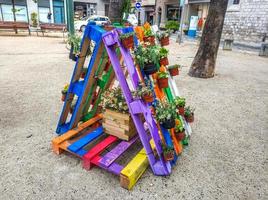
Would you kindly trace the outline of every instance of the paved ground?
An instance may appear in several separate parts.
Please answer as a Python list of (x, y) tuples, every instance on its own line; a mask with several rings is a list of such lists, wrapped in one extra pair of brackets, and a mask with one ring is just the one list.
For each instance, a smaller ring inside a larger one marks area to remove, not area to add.
[(249, 54), (238, 52), (226, 52), (220, 51), (217, 64), (216, 77), (208, 80), (192, 78), (186, 75), (196, 49), (195, 44), (184, 44), (180, 46), (173, 44), (170, 59), (171, 63), (180, 63), (184, 65), (182, 72), (177, 81), (181, 94), (187, 98), (188, 103), (196, 107), (196, 122), (193, 127), (194, 132), (189, 148), (185, 151), (170, 177), (156, 177), (148, 169), (132, 192), (120, 188), (118, 178), (97, 168), (89, 172), (82, 169), (78, 159), (64, 155), (57, 156), (52, 153), (50, 145), (62, 105), (60, 98), (60, 91), (63, 85), (69, 82), (74, 63), (67, 59), (67, 51), (61, 39), (36, 37), (0, 37), (0, 159), (0, 200), (19, 199), (163, 199), (246, 199), (251, 200), (268, 198), (268, 169), (267, 165), (268, 117), (268, 59)]

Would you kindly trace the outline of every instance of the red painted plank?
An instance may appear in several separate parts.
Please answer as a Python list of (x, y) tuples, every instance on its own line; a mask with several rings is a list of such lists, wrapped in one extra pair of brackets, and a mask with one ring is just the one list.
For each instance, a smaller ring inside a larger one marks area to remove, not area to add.
[(99, 143), (89, 151), (83, 156), (83, 168), (87, 169), (88, 171), (91, 167), (90, 164), (93, 158), (99, 154), (106, 148), (113, 143), (118, 140), (118, 138), (114, 136), (109, 136)]

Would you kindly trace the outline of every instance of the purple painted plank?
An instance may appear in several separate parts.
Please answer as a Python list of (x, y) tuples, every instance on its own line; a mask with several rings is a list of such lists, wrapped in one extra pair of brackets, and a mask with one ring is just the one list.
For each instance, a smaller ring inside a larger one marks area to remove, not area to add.
[(107, 169), (107, 171), (108, 171), (116, 175), (120, 175), (121, 172), (124, 167), (116, 163), (112, 163)]
[(129, 141), (122, 141), (113, 149), (104, 156), (102, 158), (99, 162), (100, 165), (104, 167), (108, 167), (121, 155), (133, 144), (137, 141), (138, 137), (139, 136), (136, 136)]

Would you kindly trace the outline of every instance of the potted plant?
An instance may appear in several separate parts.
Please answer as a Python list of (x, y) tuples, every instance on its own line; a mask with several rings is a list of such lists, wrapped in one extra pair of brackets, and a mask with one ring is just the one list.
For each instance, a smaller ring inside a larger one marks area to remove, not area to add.
[(70, 35), (69, 33), (67, 43), (69, 44), (71, 48), (70, 49), (69, 58), (73, 60), (74, 61), (76, 61), (80, 53), (80, 49), (81, 37), (77, 35)]
[(133, 49), (134, 45), (134, 34), (135, 33), (132, 32), (128, 33), (120, 34), (120, 39), (124, 47), (128, 49)]
[(170, 20), (171, 21), (167, 21), (165, 25), (165, 27), (168, 31), (169, 30), (173, 31), (174, 34), (178, 29), (179, 31), (179, 22), (178, 21)]
[(161, 71), (157, 72), (157, 80), (159, 88), (167, 88), (168, 86), (168, 76), (167, 72), (166, 72)]
[(196, 109), (189, 107), (191, 106), (189, 106), (185, 108), (185, 112), (184, 117), (185, 115), (185, 120), (189, 123), (195, 122), (194, 121), (194, 110)]
[(144, 43), (148, 43), (149, 45), (154, 46), (155, 44), (155, 36), (151, 29), (152, 28), (147, 28), (149, 29), (145, 29), (144, 32), (144, 39), (143, 37)]
[(159, 49), (154, 46), (144, 47), (140, 45), (135, 49), (134, 55), (135, 53), (135, 58), (140, 67), (144, 72), (146, 75), (150, 75), (156, 73), (157, 71), (157, 67), (156, 63), (158, 62), (159, 58)]
[(156, 106), (156, 120), (166, 129), (170, 129), (175, 127), (176, 110), (174, 104), (172, 104), (165, 102), (159, 102)]
[(66, 84), (61, 92), (62, 94), (61, 100), (64, 102), (66, 98), (67, 93), (69, 88), (69, 84)]
[(168, 50), (163, 47), (161, 47), (159, 51), (160, 63), (160, 65), (164, 65), (165, 66), (169, 64), (169, 62), (167, 56), (168, 54)]
[(153, 94), (153, 90), (149, 87), (151, 86), (147, 86), (146, 84), (139, 83), (137, 90), (134, 93), (134, 97), (142, 98), (145, 102), (149, 103), (153, 102), (154, 99)]
[(174, 76), (179, 75), (179, 70), (180, 66), (177, 64), (169, 66), (168, 65), (168, 69), (171, 76)]
[(166, 161), (170, 161), (174, 160), (174, 154), (175, 152), (173, 147), (167, 146), (162, 144), (163, 156), (165, 160)]
[(185, 136), (185, 130), (182, 125), (177, 125), (175, 128), (175, 135), (177, 140), (180, 141), (184, 140)]
[(169, 45), (169, 42), (170, 30), (169, 30), (162, 32), (158, 32), (157, 37), (161, 45), (161, 46), (165, 46)]
[(181, 97), (176, 97), (174, 100), (174, 102), (178, 110), (180, 115), (184, 116), (185, 114), (185, 105), (186, 103), (185, 98)]

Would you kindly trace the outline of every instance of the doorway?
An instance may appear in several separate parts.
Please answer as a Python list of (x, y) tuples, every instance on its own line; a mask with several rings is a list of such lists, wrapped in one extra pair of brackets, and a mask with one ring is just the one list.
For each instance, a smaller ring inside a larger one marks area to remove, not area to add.
[(64, 19), (64, 2), (60, 0), (54, 0), (53, 3), (53, 11), (54, 19), (54, 23), (59, 24), (63, 24), (65, 20)]

